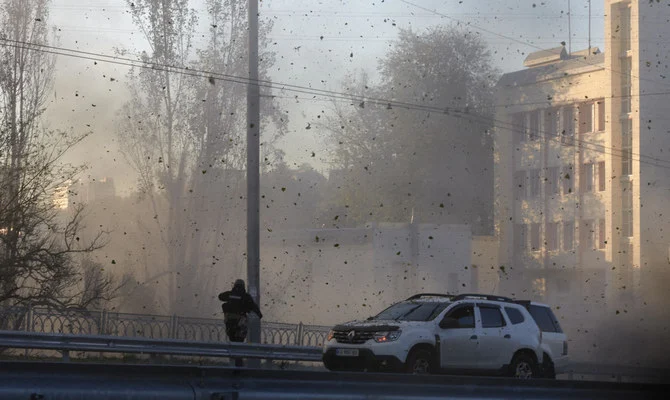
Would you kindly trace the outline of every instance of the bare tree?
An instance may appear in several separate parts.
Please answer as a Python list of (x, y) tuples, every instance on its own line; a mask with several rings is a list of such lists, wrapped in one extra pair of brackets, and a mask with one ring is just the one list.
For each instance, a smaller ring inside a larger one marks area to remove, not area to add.
[[(141, 59), (148, 66), (160, 66), (162, 70), (133, 69), (129, 75), (133, 99), (123, 110), (124, 123), (120, 132), (126, 157), (138, 172), (140, 185), (152, 201), (167, 257), (165, 273), (170, 277), (166, 306), (174, 312), (194, 314), (193, 304), (201, 304), (195, 296), (204, 291), (213, 292), (217, 274), (212, 261), (229, 249), (239, 252), (240, 240), (230, 240), (222, 249), (223, 233), (233, 213), (240, 214), (240, 202), (232, 199), (231, 194), (236, 194), (244, 178), (246, 121), (245, 86), (221, 76), (245, 76), (247, 72), (247, 41), (246, 2), (231, 0), (220, 1), (208, 0), (206, 6), (210, 19), (210, 39), (207, 48), (197, 51), (193, 62), (191, 51), (193, 34), (197, 23), (195, 15), (187, 0), (144, 0), (128, 2), (136, 24), (144, 33), (152, 53), (143, 53)], [(278, 127), (275, 132), (282, 133), (282, 121), (268, 102), (265, 122), (274, 122)], [(167, 66), (210, 72), (210, 76), (195, 78)], [(275, 60), (271, 53), (263, 55), (262, 72)], [(228, 231), (235, 237), (240, 231), (237, 225)], [(274, 136), (267, 138), (264, 148), (270, 148)], [(167, 204), (167, 211), (160, 207), (162, 200)]]
[[(0, 5), (0, 36), (3, 40), (0, 59), (0, 182), (3, 189), (0, 195), (0, 305), (45, 305), (59, 307), (82, 307), (84, 299), (77, 290), (83, 275), (76, 256), (94, 251), (105, 244), (104, 232), (100, 232), (87, 240), (80, 237), (84, 210), (79, 207), (68, 213), (63, 213), (61, 208), (68, 200), (62, 196), (81, 169), (62, 163), (63, 155), (87, 135), (73, 136), (67, 133), (44, 130), (41, 125), (41, 117), (45, 109), (46, 97), (52, 87), (55, 58), (39, 51), (32, 45), (48, 43), (49, 32), (47, 28), (48, 0), (4, 0)], [(97, 300), (95, 295), (87, 298), (85, 303)]]

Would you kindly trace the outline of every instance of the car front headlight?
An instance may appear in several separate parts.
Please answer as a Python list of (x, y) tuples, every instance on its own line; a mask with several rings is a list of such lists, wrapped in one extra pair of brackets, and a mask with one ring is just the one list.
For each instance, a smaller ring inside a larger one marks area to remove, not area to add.
[(395, 341), (399, 338), (401, 334), (401, 330), (397, 330), (393, 331), (389, 331), (379, 332), (375, 333), (374, 338), (374, 340), (378, 343), (383, 343)]
[(333, 339), (334, 335), (334, 331), (332, 330), (330, 330), (327, 336), (327, 340), (325, 341), (329, 341)]

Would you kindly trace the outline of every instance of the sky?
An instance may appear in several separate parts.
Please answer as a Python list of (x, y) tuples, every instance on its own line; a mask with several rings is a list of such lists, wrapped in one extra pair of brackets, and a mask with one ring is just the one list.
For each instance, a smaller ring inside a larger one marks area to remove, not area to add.
[[(379, 79), (377, 65), (393, 44), (400, 29), (410, 29), (419, 34), (434, 25), (461, 25), (480, 35), (490, 46), (496, 67), (505, 72), (522, 69), (523, 60), (529, 52), (559, 46), (562, 41), (568, 42), (568, 1), (498, 0), (365, 0), (356, 1), (266, 0), (260, 2), (260, 25), (273, 21), (269, 48), (277, 54), (277, 62), (269, 73), (273, 82), (341, 92), (344, 76), (365, 71), (374, 80)], [(114, 178), (122, 195), (134, 190), (135, 176), (118, 150), (114, 120), (128, 96), (125, 80), (128, 67), (60, 56), (57, 61), (54, 94), (47, 113), (49, 126), (81, 133), (91, 131), (91, 135), (70, 154), (70, 162), (89, 164), (86, 179)], [(52, 0), (50, 23), (57, 27), (60, 47), (113, 56), (115, 49), (140, 50), (147, 47), (142, 35), (133, 24), (125, 2), (120, 0)], [(278, 100), (289, 113), (289, 132), (279, 144), (290, 166), (298, 166), (307, 162), (326, 174), (329, 163), (322, 134), (318, 129), (306, 129), (329, 105), (329, 99), (301, 95), (297, 100), (291, 92), (277, 92)], [(571, 0), (572, 51), (588, 47), (588, 0)], [(603, 47), (603, 0), (592, 3), (591, 34), (592, 45)], [(207, 33), (207, 17), (203, 0), (192, 0), (191, 5), (197, 10), (201, 25), (196, 36), (196, 48), (205, 45), (204, 39), (197, 40)]]

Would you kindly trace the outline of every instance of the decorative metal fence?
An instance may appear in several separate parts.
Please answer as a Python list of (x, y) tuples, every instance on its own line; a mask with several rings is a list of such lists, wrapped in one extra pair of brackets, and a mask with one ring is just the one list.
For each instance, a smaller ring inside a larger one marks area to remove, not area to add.
[[(160, 339), (177, 339), (207, 342), (228, 342), (223, 319), (192, 318), (188, 317), (121, 313), (108, 311), (72, 310), (63, 311), (37, 307), (14, 307), (10, 308), (0, 308), (0, 330), (17, 330), (31, 332), (75, 334), (80, 335), (108, 335), (126, 337), (138, 337)], [(330, 327), (313, 325), (267, 322), (261, 321), (261, 342), (267, 344), (311, 346), (322, 347)]]

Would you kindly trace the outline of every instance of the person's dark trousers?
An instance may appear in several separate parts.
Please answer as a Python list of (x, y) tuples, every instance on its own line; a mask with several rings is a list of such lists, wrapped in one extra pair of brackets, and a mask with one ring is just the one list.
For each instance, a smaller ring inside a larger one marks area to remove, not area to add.
[[(228, 319), (225, 323), (226, 327), (226, 331), (228, 338), (230, 342), (241, 343), (245, 341), (245, 337), (238, 334), (238, 328), (239, 320), (235, 319)], [(244, 367), (244, 362), (242, 358), (235, 358), (235, 367)]]

